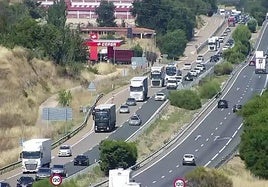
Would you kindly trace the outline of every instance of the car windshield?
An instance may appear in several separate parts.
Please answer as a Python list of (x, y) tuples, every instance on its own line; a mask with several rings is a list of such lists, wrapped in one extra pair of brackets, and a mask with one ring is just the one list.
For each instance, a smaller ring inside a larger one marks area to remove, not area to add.
[(53, 169), (63, 169), (65, 167), (62, 165), (55, 165), (54, 164)]
[(65, 149), (70, 149), (70, 146), (65, 146), (67, 145), (63, 146), (60, 146), (60, 149), (67, 150)]
[(158, 93), (155, 95), (160, 96), (164, 96), (164, 94), (162, 93)]
[(131, 119), (132, 120), (138, 120), (140, 119), (136, 116), (132, 116)]
[(135, 102), (135, 99), (133, 98), (128, 98), (127, 101), (130, 102)]
[(30, 182), (29, 183), (34, 181), (32, 177), (22, 177), (18, 180), (22, 182), (28, 182), (26, 183)]
[(37, 171), (40, 173), (50, 173), (52, 171), (48, 168), (41, 168)]
[(80, 159), (85, 159), (87, 157), (83, 155), (78, 155), (77, 158)]
[(129, 107), (126, 105), (122, 105), (121, 108), (125, 108), (124, 109)]
[(194, 156), (192, 155), (186, 155), (183, 157), (188, 158), (192, 158)]

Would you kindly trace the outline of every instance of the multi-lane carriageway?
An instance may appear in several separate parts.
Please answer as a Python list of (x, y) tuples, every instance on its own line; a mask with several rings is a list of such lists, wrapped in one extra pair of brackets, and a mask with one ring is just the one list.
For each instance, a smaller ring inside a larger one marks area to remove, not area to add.
[[(131, 114), (118, 114), (119, 116), (117, 122), (119, 128), (112, 133), (100, 133), (96, 134), (92, 131), (87, 134), (81, 138), (78, 142), (72, 144), (72, 149), (75, 156), (82, 153), (88, 155), (92, 163), (98, 160), (99, 158), (98, 143), (102, 140), (107, 138), (110, 139), (121, 139), (125, 140), (128, 138), (140, 128), (138, 127), (131, 127), (126, 124), (127, 119), (136, 111), (141, 116), (143, 123), (142, 125), (152, 117), (157, 110), (164, 102), (155, 102), (152, 96), (163, 88), (153, 88), (155, 89), (150, 89), (149, 94), (150, 98), (146, 102), (142, 103), (138, 103), (137, 107), (131, 107)], [(73, 157), (69, 158), (63, 158), (53, 157), (52, 164), (65, 164), (69, 176), (72, 175), (85, 168), (86, 167), (74, 166), (72, 162)], [(1, 175), (1, 180), (5, 179), (13, 186), (15, 186), (16, 181), (21, 175), (21, 168), (12, 171), (6, 174)], [(116, 94), (121, 99), (122, 99), (121, 103), (125, 102), (125, 101), (128, 96), (128, 88)], [(209, 59), (212, 53), (207, 53), (204, 55), (205, 59)], [(57, 151), (58, 150), (54, 150), (52, 155), (56, 155)], [(213, 64), (208, 64), (207, 68), (209, 68)], [(183, 72), (184, 74), (187, 72)]]
[[(254, 74), (255, 67), (249, 66), (246, 63), (234, 76), (233, 80), (221, 97), (229, 102), (229, 109), (218, 109), (216, 100), (211, 106), (193, 126), (186, 135), (181, 138), (169, 149), (167, 151), (145, 167), (135, 173), (135, 180), (143, 184), (144, 187), (168, 187), (173, 185), (173, 181), (178, 177), (183, 177), (187, 172), (191, 171), (194, 167), (190, 166), (182, 166), (182, 158), (184, 153), (193, 153), (197, 158), (197, 165), (212, 167), (215, 166), (239, 144), (242, 125), (242, 119), (232, 112), (232, 106), (235, 104), (243, 104), (256, 94), (261, 94), (264, 89), (266, 89), (268, 79), (266, 74)], [(257, 50), (261, 50), (266, 51), (268, 46), (268, 33), (267, 22), (264, 26), (264, 31), (261, 35), (261, 39), (257, 46)]]

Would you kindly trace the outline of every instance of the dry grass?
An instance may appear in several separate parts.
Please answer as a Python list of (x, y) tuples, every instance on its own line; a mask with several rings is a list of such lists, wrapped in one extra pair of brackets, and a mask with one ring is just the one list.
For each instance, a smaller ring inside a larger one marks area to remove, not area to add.
[(106, 75), (116, 71), (116, 67), (112, 64), (108, 63), (99, 63), (95, 65), (94, 65), (97, 69), (99, 74), (100, 73), (102, 75)]
[(230, 160), (227, 164), (221, 167), (220, 170), (221, 170), (231, 178), (233, 182), (233, 186), (236, 187), (268, 187), (268, 181), (266, 180), (262, 180), (255, 177), (247, 170), (246, 169), (244, 164), (242, 160), (238, 157), (234, 157), (234, 158)]

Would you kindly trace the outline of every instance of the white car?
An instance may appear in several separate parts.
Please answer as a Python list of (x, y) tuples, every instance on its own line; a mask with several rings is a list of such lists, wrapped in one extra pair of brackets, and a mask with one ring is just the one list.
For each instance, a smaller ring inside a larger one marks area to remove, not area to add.
[(220, 36), (222, 37), (219, 37), (219, 42), (222, 43), (224, 42), (224, 36)]
[(61, 145), (59, 148), (58, 157), (68, 157), (72, 156), (72, 151), (70, 146), (68, 145)]
[(201, 63), (205, 60), (204, 59), (203, 55), (198, 55), (196, 61), (196, 63)]
[(204, 71), (205, 70), (205, 66), (201, 64), (197, 64), (196, 68), (199, 68), (201, 70), (199, 71)]
[(190, 75), (196, 77), (198, 75), (196, 71), (195, 70), (191, 70), (189, 73)]
[(222, 50), (224, 51), (230, 48), (230, 46), (226, 45), (224, 46), (223, 46)]
[(192, 154), (184, 154), (182, 164), (185, 165), (196, 165), (195, 158), (196, 157)]
[(120, 106), (119, 113), (130, 113), (129, 106), (125, 104), (124, 104)]
[(192, 67), (191, 63), (185, 63), (183, 67), (184, 70), (190, 70)]
[(164, 93), (160, 92), (158, 93), (156, 93), (154, 98), (156, 102), (157, 101), (165, 101), (166, 99), (166, 95)]
[(228, 36), (228, 32), (225, 32), (221, 35), (224, 36)]
[(200, 68), (196, 67), (194, 69), (197, 73), (198, 74), (202, 73), (201, 72)]

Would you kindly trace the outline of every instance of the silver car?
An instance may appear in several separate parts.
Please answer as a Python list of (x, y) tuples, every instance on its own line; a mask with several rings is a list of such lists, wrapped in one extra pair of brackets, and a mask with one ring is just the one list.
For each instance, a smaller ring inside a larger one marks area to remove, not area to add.
[(196, 165), (195, 158), (196, 157), (192, 154), (184, 154), (182, 164), (185, 165)]
[(131, 116), (128, 122), (129, 122), (129, 125), (138, 126), (140, 126), (142, 122), (140, 118), (137, 114), (133, 114), (135, 115)]
[(72, 151), (70, 146), (68, 145), (61, 145), (59, 149), (58, 156), (60, 157), (67, 156), (69, 156), (67, 157), (72, 156)]
[(62, 177), (68, 177), (67, 171), (64, 165), (53, 165), (52, 169), (51, 167), (52, 174), (57, 174), (61, 176)]
[(50, 178), (51, 174), (51, 169), (50, 168), (42, 167), (40, 168), (39, 168), (36, 174), (35, 179), (36, 180), (38, 180)]
[(119, 113), (129, 113), (130, 112), (129, 107), (128, 105), (124, 104), (125, 105), (121, 105), (119, 111)]

